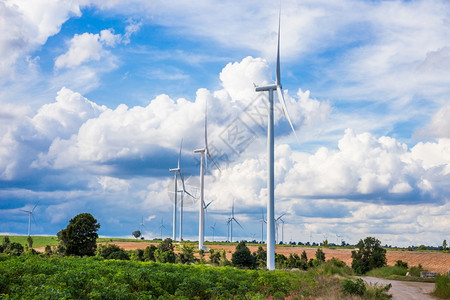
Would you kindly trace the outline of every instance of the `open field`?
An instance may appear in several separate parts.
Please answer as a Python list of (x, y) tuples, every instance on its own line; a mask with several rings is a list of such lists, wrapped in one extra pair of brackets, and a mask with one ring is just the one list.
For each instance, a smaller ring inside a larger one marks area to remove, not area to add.
[[(398, 259), (408, 263), (409, 267), (421, 265), (426, 270), (436, 272), (443, 274), (450, 270), (450, 253), (426, 251), (415, 251), (387, 250), (386, 254), (388, 265), (393, 266)], [(99, 238), (99, 243), (113, 243), (127, 250), (144, 249), (151, 244), (158, 245), (154, 242), (130, 239), (110, 238)], [(313, 258), (317, 248), (300, 246), (284, 246), (276, 246), (276, 253), (287, 255), (296, 253), (300, 256), (303, 251), (306, 251), (308, 258)], [(338, 249), (322, 248), (327, 259), (334, 257), (344, 261), (347, 265), (351, 266), (351, 253), (352, 249)], [(56, 237), (50, 236), (33, 236), (34, 245), (32, 246), (38, 251), (43, 251), (46, 245), (56, 246), (58, 242)], [(206, 247), (221, 250), (226, 250), (228, 259), (231, 259), (231, 253), (235, 251), (236, 244), (218, 244), (210, 245), (206, 243)], [(27, 236), (9, 236), (11, 242), (18, 242), (25, 245)], [(250, 244), (248, 246), (251, 252), (255, 252), (259, 246)], [(1, 241), (4, 237), (0, 237)]]
[[(408, 263), (409, 267), (421, 265), (426, 270), (443, 274), (450, 270), (450, 253), (435, 252), (427, 251), (423, 252), (417, 251), (390, 251), (388, 250), (386, 254), (388, 265), (393, 266), (398, 259)], [(350, 266), (352, 261), (351, 254), (352, 249), (336, 249), (322, 248), (327, 260), (333, 257), (340, 259)], [(276, 253), (287, 255), (296, 253), (300, 256), (303, 251), (306, 251), (308, 258), (314, 258), (317, 248), (302, 247), (294, 246), (290, 247), (286, 246), (276, 247)], [(117, 242), (111, 242), (127, 250), (143, 249), (152, 243)], [(227, 245), (210, 245), (206, 244), (205, 246), (212, 249), (224, 250), (227, 251), (227, 258), (231, 259), (232, 251), (233, 253), (237, 244)], [(254, 245), (247, 245), (252, 253), (257, 250), (258, 246)]]

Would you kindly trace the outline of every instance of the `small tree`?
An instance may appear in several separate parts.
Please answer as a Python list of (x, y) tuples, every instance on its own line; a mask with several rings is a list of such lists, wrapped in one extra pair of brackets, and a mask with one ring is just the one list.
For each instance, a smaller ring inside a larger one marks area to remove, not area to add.
[(151, 246), (147, 246), (144, 250), (143, 259), (146, 261), (156, 261), (155, 257), (154, 255), (157, 248), (153, 245), (149, 245)]
[(443, 240), (443, 244), (442, 245), (443, 251), (446, 251), (447, 249), (447, 241), (445, 240)]
[(141, 235), (141, 231), (139, 230), (135, 230), (137, 231), (133, 231), (132, 234), (136, 239), (140, 237)]
[(381, 247), (381, 242), (377, 239), (373, 237), (368, 237), (363, 241), (361, 239), (357, 245), (359, 251), (352, 251), (352, 267), (355, 272), (359, 274), (363, 274), (375, 268), (382, 267), (386, 265), (386, 250)]
[(210, 249), (210, 258), (211, 264), (215, 265), (219, 265), (220, 263), (221, 257), (221, 253), (218, 251), (214, 251), (214, 249)]
[(100, 227), (100, 225), (92, 215), (88, 213), (81, 213), (70, 220), (68, 226), (57, 234), (61, 244), (65, 249), (65, 255), (88, 256), (94, 256), (97, 247), (96, 242), (98, 236), (97, 232)]
[(300, 257), (303, 262), (305, 263), (309, 262), (308, 261), (307, 255), (305, 250), (304, 250), (301, 255), (301, 257)]
[(232, 255), (232, 264), (237, 267), (246, 268), (250, 268), (250, 269), (254, 268), (255, 264), (255, 260), (250, 251), (248, 247), (246, 246), (245, 241), (241, 241), (236, 247), (235, 251)]
[(28, 246), (31, 250), (33, 246), (33, 240), (31, 236), (28, 236), (27, 239)]
[(176, 257), (174, 251), (174, 247), (170, 238), (167, 238), (159, 244), (157, 248), (154, 253), (154, 256), (157, 262), (166, 263), (175, 263), (176, 259)]
[(325, 255), (321, 248), (318, 248), (315, 254), (316, 260), (319, 262), (325, 262)]
[(254, 256), (257, 267), (262, 268), (262, 269), (266, 268), (267, 254), (267, 253), (260, 245), (257, 250), (253, 255)]
[(193, 246), (187, 245), (183, 245), (182, 251), (179, 255), (179, 261), (183, 264), (190, 264), (194, 262), (195, 260), (194, 254), (194, 250)]

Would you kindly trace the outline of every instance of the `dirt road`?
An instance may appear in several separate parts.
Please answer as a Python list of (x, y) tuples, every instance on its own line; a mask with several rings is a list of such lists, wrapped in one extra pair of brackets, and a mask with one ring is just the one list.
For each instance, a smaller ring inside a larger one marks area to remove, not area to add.
[(372, 277), (361, 277), (364, 281), (372, 285), (376, 284), (380, 286), (384, 286), (390, 283), (392, 286), (389, 292), (393, 297), (394, 300), (431, 300), (436, 299), (429, 295), (434, 289), (434, 283), (416, 282), (411, 282), (391, 280), (383, 279)]

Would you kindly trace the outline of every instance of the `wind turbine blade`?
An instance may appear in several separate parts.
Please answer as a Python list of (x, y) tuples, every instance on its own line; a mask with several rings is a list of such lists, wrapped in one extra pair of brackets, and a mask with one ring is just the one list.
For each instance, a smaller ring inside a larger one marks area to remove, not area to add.
[(36, 226), (38, 226), (38, 225), (35, 218), (33, 214), (31, 214), (33, 220)]
[(180, 169), (180, 165), (181, 157), (182, 150), (183, 138), (181, 141), (179, 154), (178, 161), (178, 169)]
[(278, 98), (281, 104), (285, 115), (295, 136), (296, 138), (298, 143), (300, 143), (299, 139), (294, 128), (288, 112), (284, 98), (280, 85), (277, 85), (277, 88)]
[(280, 33), (281, 15), (281, 8), (280, 6), (279, 17), (278, 36), (277, 56), (276, 75), (276, 84), (277, 86), (281, 86), (280, 73)]
[(244, 230), (244, 229), (238, 221), (233, 217), (232, 219)]
[(184, 178), (180, 170), (179, 173), (181, 180), (182, 184), (183, 192), (195, 199), (196, 199), (192, 194), (187, 191), (185, 185)]
[(208, 149), (207, 136), (207, 100), (205, 100), (205, 115), (204, 134), (205, 148)]
[(221, 171), (220, 167), (219, 166), (215, 161), (210, 154), (208, 149), (206, 149), (208, 157), (209, 157), (219, 171)]
[(275, 221), (277, 221), (281, 219), (286, 213), (284, 213), (280, 215)]
[(39, 204), (40, 200), (38, 200), (38, 201), (31, 211), (32, 213), (34, 211), (38, 204)]
[(205, 209), (207, 209), (210, 205), (213, 201), (214, 203), (214, 200), (210, 201), (207, 205), (206, 203)]

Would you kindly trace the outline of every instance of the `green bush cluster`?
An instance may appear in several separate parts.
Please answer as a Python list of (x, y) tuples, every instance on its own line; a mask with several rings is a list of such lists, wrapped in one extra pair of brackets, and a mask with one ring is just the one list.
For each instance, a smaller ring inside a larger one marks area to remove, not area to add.
[(439, 275), (436, 277), (435, 284), (435, 290), (433, 291), (433, 295), (443, 299), (450, 299), (450, 277), (445, 275)]
[(268, 297), (283, 298), (295, 293), (302, 285), (301, 279), (293, 273), (280, 271), (244, 270), (227, 267), (220, 267), (212, 268), (208, 266), (198, 265), (192, 266), (177, 264), (165, 264), (150, 262), (122, 261), (118, 260), (105, 260), (101, 257), (47, 257), (40, 255), (24, 255), (20, 256), (5, 256), (0, 259), (0, 298), (5, 297), (11, 299), (142, 299), (156, 299), (160, 297), (167, 299), (215, 299), (233, 298), (238, 295), (247, 298), (264, 298)]

